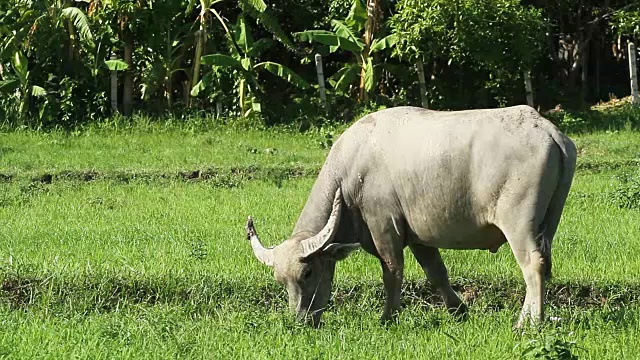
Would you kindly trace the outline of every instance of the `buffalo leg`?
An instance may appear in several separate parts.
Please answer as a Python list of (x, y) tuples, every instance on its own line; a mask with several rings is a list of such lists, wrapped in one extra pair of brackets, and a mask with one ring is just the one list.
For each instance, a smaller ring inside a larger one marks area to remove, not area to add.
[(374, 246), (382, 268), (384, 286), (386, 294), (386, 299), (383, 313), (380, 320), (384, 323), (396, 319), (401, 309), (401, 287), (403, 279), (404, 261), (403, 246), (404, 248), (404, 235), (402, 229), (396, 226), (397, 222), (391, 221), (385, 222), (375, 222), (368, 225), (370, 230)]
[(383, 273), (383, 279), (386, 296), (385, 306), (380, 320), (385, 323), (394, 320), (398, 315), (401, 309), (401, 287), (403, 279), (404, 260), (402, 248), (396, 250), (394, 245), (391, 249), (386, 248), (382, 251), (378, 250), (380, 260)]
[(545, 259), (539, 248), (538, 241), (532, 230), (512, 236), (506, 235), (513, 253), (522, 271), (526, 286), (526, 294), (522, 310), (515, 328), (521, 328), (527, 320), (531, 320), (533, 324), (537, 323), (543, 319), (544, 313), (543, 309), (544, 301), (544, 289), (545, 283), (544, 279)]
[(466, 307), (450, 285), (448, 273), (438, 249), (433, 247), (416, 244), (408, 245), (425, 273), (430, 282), (436, 287), (443, 298), (448, 310), (453, 313), (464, 315), (468, 311)]
[[(381, 265), (386, 298), (384, 309), (380, 321), (386, 323), (396, 319), (401, 310), (401, 288), (403, 279), (404, 263), (405, 230), (406, 226), (405, 220), (399, 216), (393, 216), (395, 212), (390, 210), (389, 205), (383, 200), (394, 196), (394, 190), (387, 179), (365, 178), (364, 183), (377, 184), (369, 187), (364, 185), (362, 197), (368, 199), (363, 205), (363, 219), (367, 226), (377, 256)], [(387, 184), (386, 188), (381, 184)]]

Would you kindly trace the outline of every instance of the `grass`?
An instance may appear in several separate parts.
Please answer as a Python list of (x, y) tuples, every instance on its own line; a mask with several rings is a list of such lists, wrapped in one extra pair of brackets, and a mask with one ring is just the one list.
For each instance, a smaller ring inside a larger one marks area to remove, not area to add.
[[(72, 133), (58, 132), (46, 133), (27, 131), (0, 133), (0, 180), (10, 176), (28, 179), (46, 174), (70, 175), (79, 179), (88, 173), (115, 178), (123, 174), (139, 174), (174, 175), (180, 172), (213, 169), (223, 170), (249, 168), (282, 168), (319, 170), (328, 151), (326, 135), (317, 131), (303, 134), (284, 131), (233, 130), (222, 128), (217, 128), (209, 131), (197, 132), (174, 129), (163, 131), (95, 132)], [(621, 130), (601, 132), (573, 137), (580, 151), (579, 169), (594, 171), (609, 170), (640, 164), (640, 144), (637, 140), (637, 132)]]
[[(314, 179), (287, 180), (279, 187), (271, 181), (248, 181), (236, 188), (215, 188), (208, 182), (136, 182), (125, 184), (107, 181), (83, 182), (59, 182), (48, 185), (27, 186), (13, 182), (0, 185), (6, 199), (0, 210), (1, 225), (4, 230), (0, 235), (2, 247), (0, 259), (7, 260), (10, 254), (15, 264), (25, 261), (44, 271), (71, 273), (93, 268), (120, 271), (130, 268), (150, 276), (182, 270), (224, 274), (234, 278), (250, 278), (265, 271), (252, 257), (243, 238), (243, 227), (247, 215), (253, 215), (262, 237), (267, 244), (277, 244), (288, 236)], [(599, 190), (611, 186), (609, 176), (587, 174), (578, 176), (566, 209), (566, 215), (554, 245), (556, 279), (566, 280), (614, 282), (625, 281), (630, 273), (640, 273), (640, 229), (634, 225), (640, 223), (640, 212), (616, 208), (607, 202), (606, 193), (598, 194)], [(506, 245), (496, 254), (478, 251), (443, 251), (453, 276), (517, 278), (521, 274)], [(344, 264), (345, 272), (361, 278), (379, 279), (378, 263), (367, 255), (358, 256)], [(618, 265), (614, 268), (610, 266), (611, 260)], [(415, 275), (422, 277), (416, 267)]]
[[(448, 316), (412, 256), (407, 256), (406, 283), (402, 294), (405, 307), (400, 323), (386, 328), (377, 323), (384, 299), (379, 265), (373, 257), (359, 252), (338, 265), (332, 308), (324, 315), (325, 326), (318, 331), (296, 325), (287, 312), (285, 291), (276, 284), (270, 271), (254, 259), (242, 230), (247, 215), (253, 215), (263, 241), (273, 246), (288, 236), (327, 151), (319, 143), (319, 134), (214, 130), (192, 134), (180, 131), (76, 134), (19, 132), (0, 134), (0, 183), (0, 357), (19, 358), (160, 358), (177, 357), (260, 358), (515, 358), (543, 334), (555, 333), (554, 338), (576, 341), (580, 358), (635, 358), (639, 355), (640, 315), (640, 210), (619, 208), (610, 201), (617, 173), (638, 171), (632, 164), (640, 159), (640, 134), (631, 131), (585, 134), (575, 137), (580, 152), (579, 169), (553, 249), (554, 277), (548, 288), (548, 315), (560, 319), (523, 335), (510, 331), (525, 294), (522, 276), (507, 245), (494, 254), (484, 251), (442, 251), (455, 287), (471, 305), (470, 320), (461, 323)], [(207, 176), (178, 176), (200, 169), (218, 169)], [(88, 178), (78, 175), (90, 172), (101, 175)], [(146, 173), (154, 176), (121, 176)], [(239, 172), (237, 168), (262, 170)]]
[(98, 132), (80, 133), (75, 135), (61, 132), (48, 133), (30, 132), (21, 132), (0, 134), (0, 168), (2, 173), (23, 176), (31, 176), (46, 173), (77, 172), (97, 171), (102, 172), (138, 172), (169, 173), (215, 167), (227, 168), (236, 167), (244, 167), (258, 164), (263, 167), (282, 166), (303, 166), (319, 168), (324, 160), (327, 150), (317, 144), (321, 139), (318, 135), (308, 134), (294, 136), (285, 132), (273, 132), (249, 130), (235, 131), (221, 129), (197, 134), (178, 130), (163, 132), (106, 133)]
[[(257, 358), (317, 358), (370, 359), (396, 358), (403, 359), (426, 358), (483, 358), (508, 359), (517, 358), (529, 337), (538, 338), (536, 334), (518, 335), (510, 331), (512, 318), (505, 311), (486, 313), (473, 312), (471, 320), (463, 324), (452, 321), (446, 313), (440, 310), (412, 309), (412, 317), (405, 316), (402, 323), (384, 329), (370, 316), (369, 309), (350, 306), (333, 314), (328, 314), (325, 328), (317, 331), (297, 326), (279, 312), (221, 308), (211, 314), (194, 317), (179, 307), (156, 306), (142, 309), (126, 309), (119, 312), (87, 316), (57, 317), (31, 313), (24, 314), (1, 313), (6, 331), (19, 336), (0, 336), (3, 346), (0, 351), (16, 357), (29, 358), (62, 354), (66, 357), (117, 358), (186, 358), (197, 357), (234, 359)], [(614, 314), (623, 320), (611, 321), (609, 311), (585, 313), (573, 316), (570, 321), (555, 326), (569, 328), (573, 333), (565, 337), (578, 341), (581, 347), (588, 345), (590, 349), (575, 352), (582, 357), (595, 359), (610, 358), (634, 359), (637, 354), (638, 323), (632, 319), (635, 308)]]

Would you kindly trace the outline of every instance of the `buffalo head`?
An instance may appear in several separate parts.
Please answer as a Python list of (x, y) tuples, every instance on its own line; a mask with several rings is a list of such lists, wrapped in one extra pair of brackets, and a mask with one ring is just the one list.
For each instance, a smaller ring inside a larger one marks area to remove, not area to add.
[(331, 213), (327, 222), (323, 229), (315, 235), (303, 240), (295, 239), (289, 239), (272, 248), (266, 248), (262, 245), (254, 227), (253, 220), (249, 217), (245, 228), (256, 258), (265, 265), (273, 268), (275, 279), (287, 288), (290, 309), (294, 312), (298, 320), (318, 326), (322, 315), (329, 301), (336, 262), (347, 257), (350, 252), (359, 248), (359, 244), (342, 244), (333, 242), (340, 222), (342, 202), (340, 188), (336, 192)]

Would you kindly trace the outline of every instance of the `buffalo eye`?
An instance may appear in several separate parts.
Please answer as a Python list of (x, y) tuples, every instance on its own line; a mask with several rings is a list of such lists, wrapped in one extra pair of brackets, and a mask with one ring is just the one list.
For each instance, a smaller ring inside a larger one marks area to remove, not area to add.
[(311, 269), (309, 268), (307, 269), (303, 272), (302, 280), (303, 278), (303, 280), (307, 280), (311, 277), (312, 273)]

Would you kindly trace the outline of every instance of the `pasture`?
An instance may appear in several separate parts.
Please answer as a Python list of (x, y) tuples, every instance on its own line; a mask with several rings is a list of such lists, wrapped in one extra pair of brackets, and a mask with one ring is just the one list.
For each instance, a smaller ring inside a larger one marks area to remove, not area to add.
[(486, 251), (442, 251), (455, 288), (470, 306), (469, 320), (459, 322), (450, 316), (408, 252), (400, 322), (386, 327), (378, 323), (384, 300), (380, 267), (375, 258), (359, 251), (338, 265), (331, 308), (323, 315), (324, 327), (316, 330), (297, 325), (288, 311), (285, 291), (275, 283), (270, 269), (261, 265), (253, 256), (243, 228), (247, 215), (252, 215), (265, 246), (277, 244), (289, 235), (327, 152), (324, 134), (276, 130), (258, 131), (215, 128), (197, 132), (174, 128), (167, 130), (89, 131), (71, 134), (22, 131), (0, 134), (0, 358), (242, 358), (363, 358), (475, 358), (508, 359), (543, 354), (545, 345), (552, 350), (570, 349), (577, 357), (591, 359), (630, 359), (640, 357), (640, 197), (640, 134), (631, 130), (571, 135), (579, 149), (578, 170), (553, 247), (553, 277), (547, 288), (546, 322), (542, 328), (518, 333), (511, 331), (524, 297), (524, 280), (507, 244), (494, 255)]

